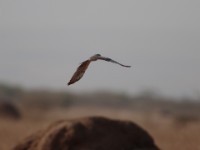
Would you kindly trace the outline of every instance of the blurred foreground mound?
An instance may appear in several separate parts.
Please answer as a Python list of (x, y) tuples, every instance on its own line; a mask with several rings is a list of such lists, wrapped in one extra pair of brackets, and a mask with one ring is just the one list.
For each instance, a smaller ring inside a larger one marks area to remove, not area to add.
[(137, 125), (131, 122), (127, 121), (122, 121), (112, 120), (100, 117), (92, 117), (88, 118), (84, 118), (75, 120), (67, 120), (56, 122), (51, 125), (47, 128), (36, 133), (26, 139), (21, 143), (16, 146), (13, 150), (158, 150), (158, 149), (150, 135), (147, 132)]

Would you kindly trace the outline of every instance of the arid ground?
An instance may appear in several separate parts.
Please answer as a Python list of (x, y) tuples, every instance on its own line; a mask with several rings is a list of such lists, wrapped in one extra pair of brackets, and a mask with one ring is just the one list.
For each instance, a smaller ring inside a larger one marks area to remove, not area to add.
[[(154, 139), (157, 146), (163, 150), (200, 150), (200, 122), (199, 118), (200, 106), (198, 102), (192, 103), (187, 101), (183, 102), (176, 102), (165, 100), (152, 99), (149, 95), (147, 100), (143, 100), (147, 97), (134, 98), (135, 102), (123, 95), (117, 95), (103, 94), (104, 96), (100, 97), (101, 94), (97, 93), (90, 96), (81, 95), (75, 96), (73, 94), (69, 95), (64, 94), (65, 102), (62, 98), (64, 97), (61, 93), (35, 92), (21, 92), (12, 94), (10, 96), (16, 100), (9, 101), (14, 104), (20, 113), (20, 117), (16, 119), (6, 116), (0, 112), (0, 150), (9, 150), (25, 138), (36, 131), (44, 128), (55, 121), (65, 119), (71, 119), (89, 116), (102, 116), (114, 119), (125, 120), (130, 120), (137, 124), (147, 131)], [(91, 104), (90, 99), (94, 99), (96, 94), (95, 103)], [(98, 99), (103, 99), (104, 104), (100, 103)], [(110, 99), (110, 102), (106, 103), (105, 99)], [(140, 99), (139, 104), (136, 99)], [(84, 101), (78, 100), (79, 98)], [(117, 105), (113, 105), (117, 103)]]

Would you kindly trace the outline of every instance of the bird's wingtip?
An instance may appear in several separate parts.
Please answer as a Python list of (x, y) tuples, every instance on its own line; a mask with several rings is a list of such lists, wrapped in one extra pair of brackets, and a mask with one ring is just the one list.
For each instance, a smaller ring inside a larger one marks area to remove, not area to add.
[(131, 66), (127, 66), (123, 65), (124, 67), (131, 68)]

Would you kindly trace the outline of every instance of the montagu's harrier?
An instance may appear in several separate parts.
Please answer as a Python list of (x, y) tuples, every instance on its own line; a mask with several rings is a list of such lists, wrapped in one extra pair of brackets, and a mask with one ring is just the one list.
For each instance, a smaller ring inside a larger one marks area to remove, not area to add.
[(124, 67), (132, 67), (130, 66), (124, 65), (116, 61), (111, 59), (111, 58), (101, 56), (100, 54), (95, 54), (95, 55), (91, 57), (87, 60), (81, 63), (81, 64), (77, 69), (75, 73), (73, 75), (71, 79), (68, 83), (68, 85), (70, 85), (80, 80), (83, 76), (89, 65), (92, 61), (97, 61), (98, 59), (103, 60), (114, 63), (120, 65)]

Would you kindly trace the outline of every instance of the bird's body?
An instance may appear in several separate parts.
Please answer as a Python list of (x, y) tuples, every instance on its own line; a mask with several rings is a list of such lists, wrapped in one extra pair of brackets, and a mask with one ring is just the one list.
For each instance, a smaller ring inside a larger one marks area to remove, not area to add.
[(68, 85), (70, 85), (80, 80), (83, 76), (89, 65), (92, 61), (103, 60), (110, 62), (115, 63), (124, 67), (130, 67), (132, 66), (127, 66), (120, 63), (111, 59), (112, 58), (103, 57), (99, 54), (97, 54), (91, 57), (87, 60), (81, 63), (81, 64), (77, 69), (75, 73), (73, 75), (71, 79), (68, 83)]

